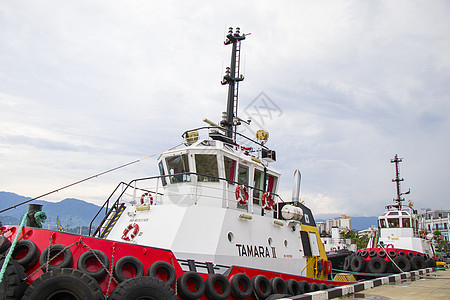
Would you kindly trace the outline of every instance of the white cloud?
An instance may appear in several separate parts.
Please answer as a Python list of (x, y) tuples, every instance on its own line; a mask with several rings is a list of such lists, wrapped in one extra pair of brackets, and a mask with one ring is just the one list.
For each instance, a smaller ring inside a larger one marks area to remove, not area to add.
[[(445, 179), (449, 164), (449, 125), (450, 36), (449, 5), (444, 1), (283, 1), (279, 2), (253, 1), (228, 5), (206, 1), (181, 2), (99, 1), (80, 1), (67, 3), (40, 0), (29, 3), (17, 1), (0, 5), (0, 189), (32, 196), (121, 164), (165, 150), (177, 144), (184, 130), (202, 125), (203, 116), (217, 121), (225, 108), (226, 88), (219, 85), (225, 67), (229, 64), (229, 48), (222, 44), (228, 26), (240, 26), (243, 32), (252, 33), (242, 45), (242, 72), (246, 77), (240, 88), (240, 113), (262, 90), (282, 109), (282, 115), (268, 120), (265, 125), (270, 132), (269, 145), (278, 151), (278, 161), (274, 166), (283, 172), (281, 190), (290, 196), (292, 170), (299, 168), (302, 172), (302, 193), (316, 213), (376, 214), (394, 197), (394, 188), (390, 180), (395, 173), (388, 160), (396, 153), (404, 157), (405, 188), (412, 187), (411, 197), (418, 206), (445, 206)], [(66, 195), (100, 202), (119, 180), (155, 174), (156, 168), (148, 160), (129, 169), (100, 178)], [(61, 192), (53, 199), (63, 198)]]

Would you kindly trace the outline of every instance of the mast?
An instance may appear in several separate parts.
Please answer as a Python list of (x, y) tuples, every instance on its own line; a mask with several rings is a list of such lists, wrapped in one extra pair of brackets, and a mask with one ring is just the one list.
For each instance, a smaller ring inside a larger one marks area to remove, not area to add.
[(402, 178), (400, 178), (400, 175), (399, 164), (404, 159), (400, 158), (399, 158), (397, 154), (396, 153), (394, 159), (391, 159), (391, 163), (395, 163), (396, 174), (396, 178), (391, 180), (393, 181), (391, 182), (396, 182), (396, 187), (397, 197), (392, 200), (398, 204), (393, 206), (396, 207), (400, 210), (402, 209), (402, 204), (400, 203), (406, 200), (400, 196), (407, 194), (411, 193), (410, 192), (410, 188), (407, 192), (403, 193), (400, 192), (400, 182), (405, 180)]
[(234, 28), (230, 27), (228, 33), (224, 42), (225, 45), (232, 45), (232, 51), (230, 67), (227, 67), (225, 74), (221, 83), (223, 85), (229, 84), (227, 102), (227, 109), (222, 118), (221, 125), (226, 128), (226, 136), (234, 140), (234, 135), (235, 127), (234, 120), (237, 115), (238, 94), (238, 90), (239, 82), (245, 79), (243, 75), (239, 74), (240, 62), (240, 42), (245, 39), (245, 34), (240, 35), (240, 28), (236, 26), (236, 30), (233, 34), (233, 29)]

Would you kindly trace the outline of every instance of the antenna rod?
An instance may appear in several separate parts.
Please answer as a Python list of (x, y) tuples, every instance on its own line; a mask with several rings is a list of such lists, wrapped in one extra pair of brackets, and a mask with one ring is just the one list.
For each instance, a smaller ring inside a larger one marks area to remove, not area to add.
[(236, 30), (233, 34), (233, 29), (234, 28), (230, 27), (224, 43), (226, 45), (232, 44), (232, 51), (230, 67), (226, 67), (226, 72), (221, 83), (222, 85), (229, 84), (228, 93), (227, 104), (226, 119), (221, 121), (221, 125), (226, 128), (226, 136), (233, 139), (233, 131), (235, 112), (235, 106), (237, 106), (237, 100), (238, 96), (237, 92), (238, 82), (243, 80), (245, 78), (243, 76), (238, 74), (239, 73), (240, 49), (240, 42), (245, 39), (245, 34), (241, 35), (240, 32), (240, 28), (236, 26)]
[(400, 191), (400, 182), (405, 180), (402, 178), (400, 178), (399, 163), (402, 162), (403, 159), (398, 157), (398, 156), (396, 153), (394, 159), (391, 159), (391, 163), (395, 163), (396, 173), (396, 178), (391, 180), (393, 181), (391, 182), (396, 182), (397, 198), (394, 198), (393, 201), (397, 203), (399, 211), (400, 209), (401, 211), (402, 207), (401, 202), (405, 200), (404, 198), (401, 198), (402, 193)]

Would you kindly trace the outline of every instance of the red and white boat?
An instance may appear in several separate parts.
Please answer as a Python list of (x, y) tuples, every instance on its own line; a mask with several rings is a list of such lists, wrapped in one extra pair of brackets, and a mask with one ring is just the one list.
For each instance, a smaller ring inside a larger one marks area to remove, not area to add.
[(396, 172), (396, 178), (391, 181), (396, 182), (397, 197), (393, 199), (395, 204), (386, 206), (385, 212), (378, 217), (378, 230), (374, 231), (368, 243), (367, 248), (358, 250), (355, 255), (347, 257), (344, 265), (344, 269), (356, 272), (364, 272), (380, 274), (387, 272), (397, 272), (414, 270), (436, 266), (435, 258), (435, 251), (432, 242), (432, 234), (427, 235), (420, 231), (418, 225), (417, 211), (413, 207), (411, 200), (406, 207), (401, 203), (406, 200), (401, 195), (409, 194), (410, 190), (404, 193), (400, 193), (400, 182), (405, 179), (400, 178), (399, 164), (403, 160), (396, 155), (390, 162), (395, 164)]
[[(300, 173), (295, 171), (293, 199), (287, 202), (277, 194), (280, 175), (270, 164), (276, 160), (275, 151), (266, 146), (268, 132), (258, 131), (256, 140), (239, 134), (236, 129), (243, 120), (237, 117), (237, 87), (243, 76), (239, 74), (240, 43), (246, 38), (237, 27), (234, 32), (231, 27), (225, 42), (233, 47), (231, 63), (221, 84), (229, 85), (227, 109), (220, 124), (204, 119), (208, 126), (184, 132), (182, 145), (161, 153), (158, 159), (159, 175), (120, 183), (106, 201), (97, 217), (101, 220), (100, 225), (87, 236), (30, 227), (1, 227), (0, 251), (4, 256), (10, 251), (12, 260), (5, 264), (7, 257), (3, 256), (0, 264), (6, 265), (0, 293), (3, 299), (140, 299), (264, 299), (273, 294), (300, 294), (311, 290), (324, 289), (349, 283), (328, 280), (332, 267), (326, 256), (311, 210), (299, 201)], [(10, 246), (16, 236), (19, 242)]]

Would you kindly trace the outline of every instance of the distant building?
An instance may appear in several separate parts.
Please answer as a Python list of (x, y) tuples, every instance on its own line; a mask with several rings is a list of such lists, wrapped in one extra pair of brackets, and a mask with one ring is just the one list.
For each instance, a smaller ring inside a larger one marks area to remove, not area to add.
[(323, 235), (321, 234), (325, 231), (326, 233), (326, 223), (324, 222), (316, 222), (316, 226), (318, 230), (320, 235)]
[(339, 219), (339, 228), (341, 231), (346, 230), (351, 230), (351, 216), (341, 215)]
[(332, 251), (336, 251), (346, 249), (350, 251), (356, 251), (357, 249), (357, 245), (351, 243), (351, 239), (345, 239), (340, 237), (340, 232), (339, 228), (335, 227), (334, 226), (331, 230), (331, 238), (330, 236), (326, 237), (321, 237), (323, 244), (324, 242), (325, 251), (327, 252)]
[(329, 234), (331, 234), (332, 228), (335, 227), (339, 228), (339, 219), (328, 219), (326, 222), (326, 232)]
[(450, 241), (450, 210), (440, 210), (422, 209), (418, 214), (419, 230), (424, 230), (429, 233), (433, 233), (434, 231), (438, 230), (443, 234), (445, 241)]

